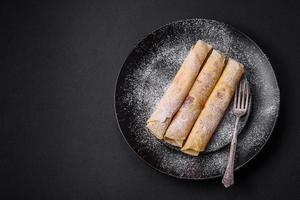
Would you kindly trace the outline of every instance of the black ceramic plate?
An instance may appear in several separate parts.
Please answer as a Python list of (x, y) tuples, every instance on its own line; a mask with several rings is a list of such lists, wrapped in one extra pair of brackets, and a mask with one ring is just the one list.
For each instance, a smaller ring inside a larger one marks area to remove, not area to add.
[(225, 117), (210, 143), (207, 152), (196, 157), (186, 155), (158, 140), (145, 129), (145, 122), (155, 107), (155, 103), (159, 100), (168, 84), (180, 66), (192, 45), (199, 39), (204, 40), (220, 51), (244, 64), (246, 71), (245, 75), (250, 84), (252, 95), (252, 108), (246, 124), (246, 118), (242, 124), (243, 128), (238, 138), (236, 169), (240, 168), (258, 153), (267, 141), (274, 127), (279, 112), (279, 91), (276, 79), (271, 65), (264, 53), (250, 38), (228, 25), (213, 20), (199, 19), (189, 19), (168, 24), (150, 34), (135, 47), (126, 60), (121, 70), (117, 81), (115, 93), (115, 109), (119, 126), (127, 142), (138, 155), (152, 167), (164, 173), (178, 178), (189, 179), (206, 179), (221, 176), (226, 168), (230, 137), (234, 124), (234, 119), (231, 106), (228, 110)]

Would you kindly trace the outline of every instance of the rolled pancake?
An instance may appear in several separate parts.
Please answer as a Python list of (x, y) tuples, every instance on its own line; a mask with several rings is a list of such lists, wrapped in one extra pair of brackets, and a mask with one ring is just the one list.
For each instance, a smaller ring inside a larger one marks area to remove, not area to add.
[(195, 156), (199, 155), (200, 152), (204, 151), (211, 137), (215, 131), (225, 112), (230, 103), (236, 87), (239, 82), (244, 71), (243, 65), (232, 59), (229, 59), (227, 64), (220, 78), (208, 99), (203, 109), (195, 123), (186, 142), (181, 150), (185, 153)]
[(174, 115), (178, 110), (182, 104), (184, 100), (192, 86), (208, 54), (212, 48), (210, 45), (200, 40), (191, 48), (188, 54), (180, 68), (159, 102), (156, 107), (154, 111), (148, 120), (146, 126), (152, 134), (156, 136), (158, 139), (162, 139), (166, 130), (169, 125), (171, 120)]
[(182, 147), (183, 143), (190, 132), (190, 131), (198, 117), (204, 105), (215, 86), (221, 75), (225, 64), (225, 56), (215, 50), (213, 50), (203, 67), (186, 98), (184, 102), (172, 120), (168, 128), (164, 137), (165, 141), (175, 146)]

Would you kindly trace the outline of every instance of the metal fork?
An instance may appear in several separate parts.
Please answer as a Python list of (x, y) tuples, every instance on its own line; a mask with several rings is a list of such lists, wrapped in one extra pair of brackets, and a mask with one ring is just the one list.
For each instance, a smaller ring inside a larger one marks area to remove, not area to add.
[(234, 182), (234, 165), (236, 149), (237, 141), (238, 124), (240, 120), (240, 118), (244, 116), (249, 108), (250, 102), (251, 102), (250, 91), (249, 86), (247, 81), (243, 80), (239, 85), (239, 87), (236, 87), (235, 95), (234, 100), (234, 105), (233, 112), (236, 117), (235, 125), (231, 143), (228, 161), (225, 173), (224, 174), (222, 181), (223, 185), (227, 188), (233, 184)]

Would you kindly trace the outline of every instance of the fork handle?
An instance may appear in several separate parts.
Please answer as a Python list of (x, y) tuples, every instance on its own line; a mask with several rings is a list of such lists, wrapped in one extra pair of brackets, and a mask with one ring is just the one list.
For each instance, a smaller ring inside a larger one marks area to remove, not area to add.
[(240, 118), (241, 117), (237, 117), (235, 123), (234, 131), (233, 134), (230, 149), (228, 161), (225, 173), (224, 174), (222, 181), (223, 185), (227, 188), (233, 184), (234, 182), (234, 167), (235, 157), (237, 141), (237, 135), (238, 125)]

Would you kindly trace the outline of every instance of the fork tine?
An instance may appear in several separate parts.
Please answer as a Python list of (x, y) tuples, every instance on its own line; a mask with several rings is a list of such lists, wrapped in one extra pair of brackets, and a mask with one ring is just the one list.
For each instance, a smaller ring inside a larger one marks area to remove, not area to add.
[(244, 109), (245, 105), (244, 107), (246, 92), (246, 82), (247, 81), (243, 80), (242, 87), (243, 87), (242, 92), (242, 100), (241, 107), (239, 108)]
[(242, 94), (242, 82), (240, 82), (239, 87), (238, 100), (238, 108), (241, 108)]
[(250, 93), (250, 89), (249, 91), (249, 99), (248, 108), (247, 108), (249, 111), (252, 103), (252, 97)]
[(248, 109), (249, 105), (248, 104), (250, 103), (249, 98), (252, 98), (250, 96), (250, 92), (249, 85), (247, 82), (246, 92), (246, 96), (245, 109)]
[(247, 103), (248, 93), (248, 84), (246, 84), (245, 93), (245, 102), (244, 109), (247, 109), (247, 105), (248, 101)]

